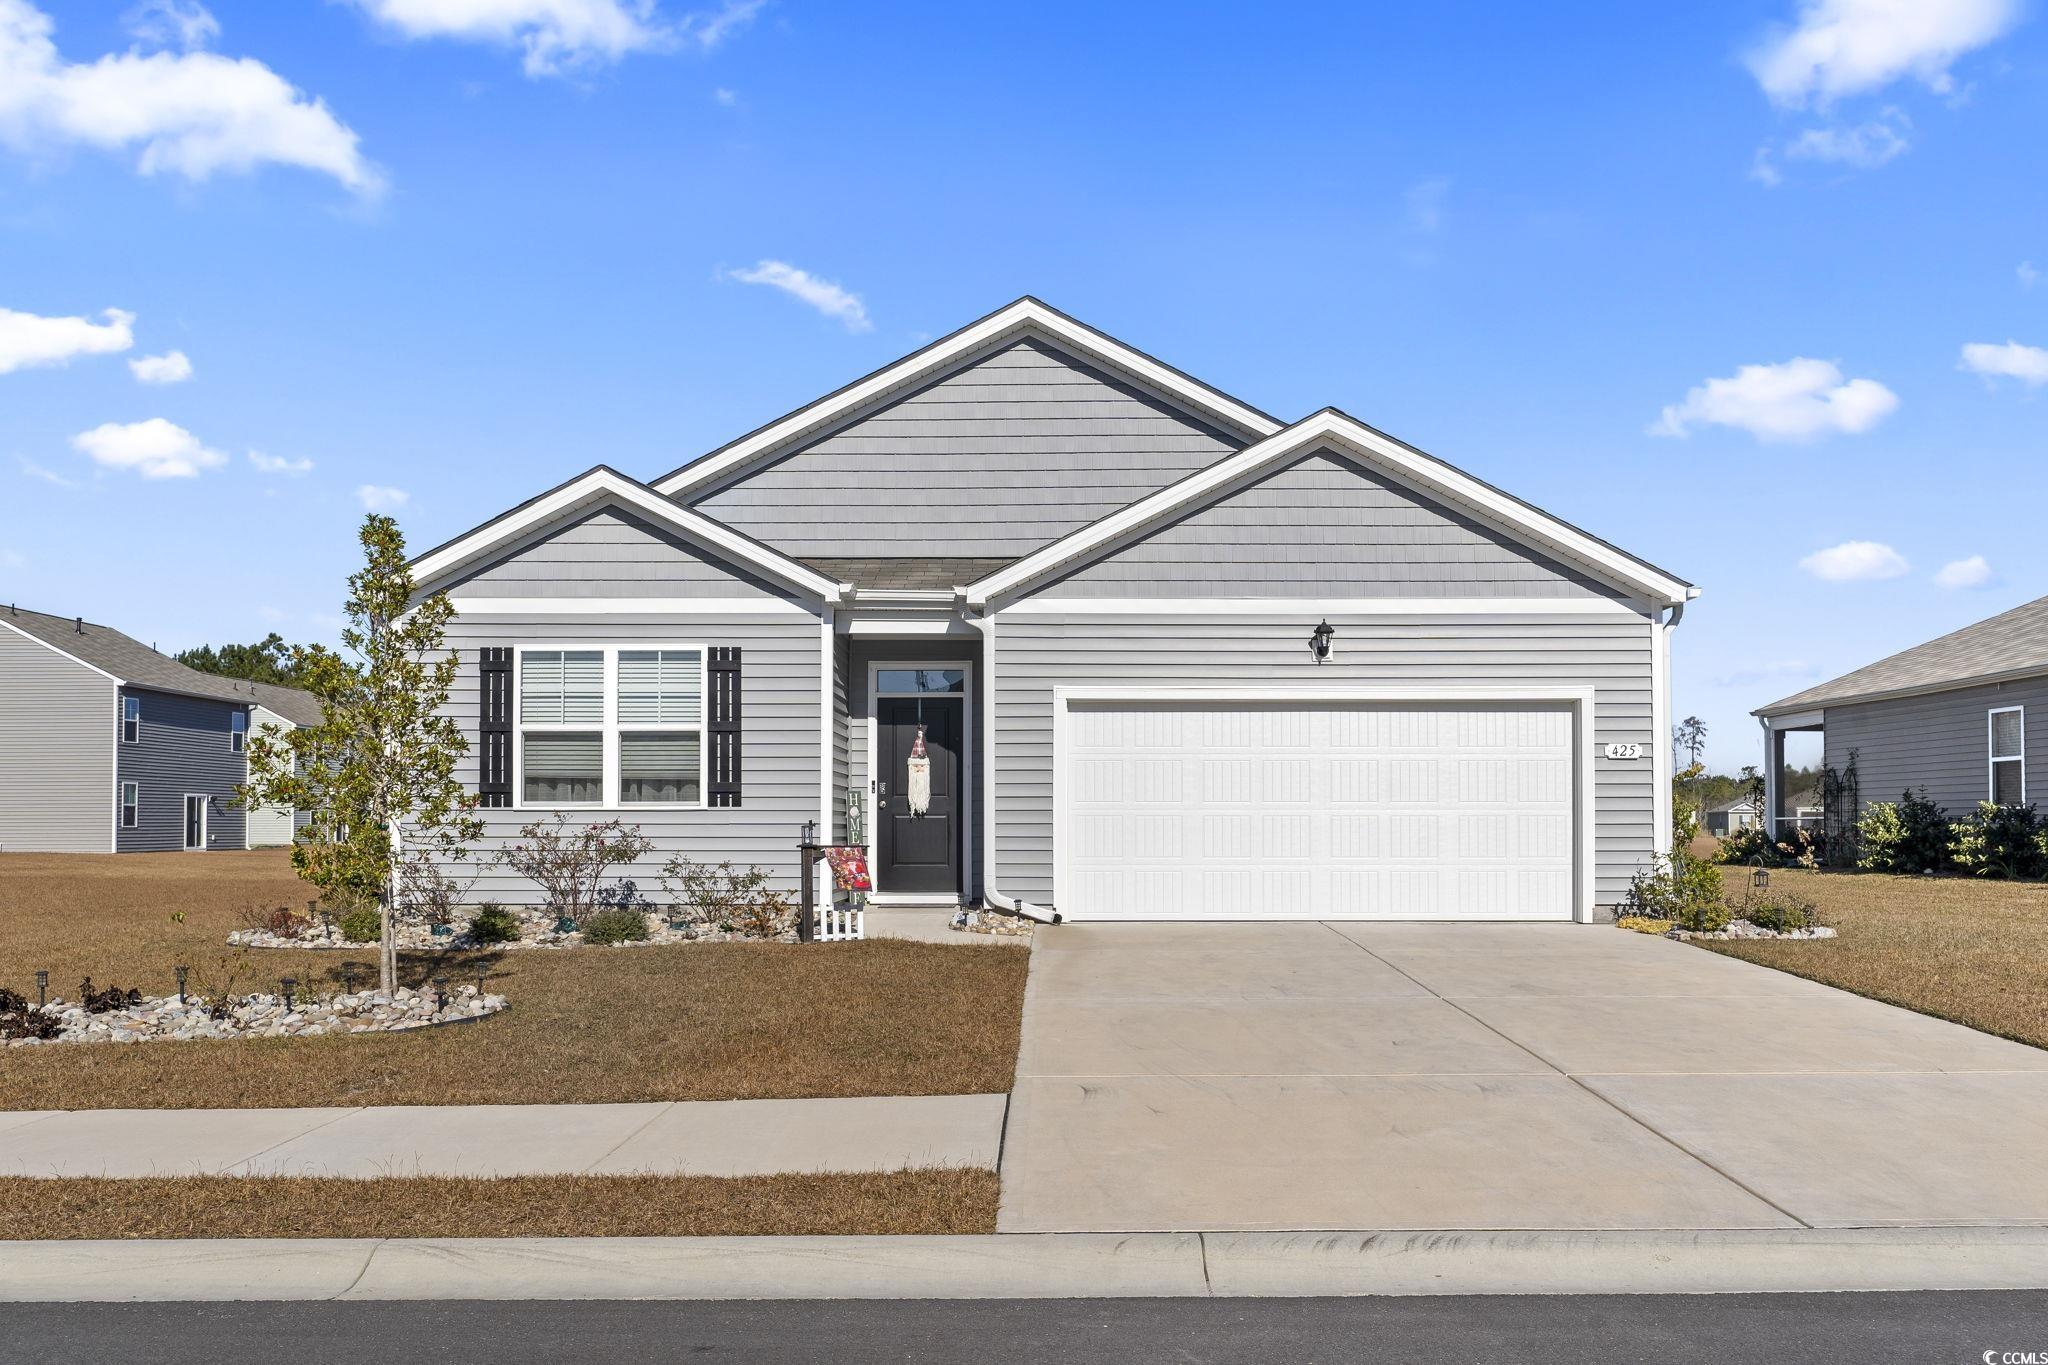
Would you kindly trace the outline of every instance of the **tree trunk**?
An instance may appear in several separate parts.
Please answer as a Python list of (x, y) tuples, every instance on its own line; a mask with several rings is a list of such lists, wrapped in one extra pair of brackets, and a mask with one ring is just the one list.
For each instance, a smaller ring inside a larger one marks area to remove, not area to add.
[(395, 824), (390, 829), (391, 860), (380, 894), (380, 988), (387, 996), (394, 995), (397, 987), (397, 956), (395, 926), (395, 908), (399, 870), (399, 837)]

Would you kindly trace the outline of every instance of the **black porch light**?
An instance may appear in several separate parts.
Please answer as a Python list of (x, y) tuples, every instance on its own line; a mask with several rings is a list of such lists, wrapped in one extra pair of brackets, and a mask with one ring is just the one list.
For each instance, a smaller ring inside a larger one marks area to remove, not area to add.
[(1311, 631), (1310, 646), (1312, 656), (1318, 664), (1326, 661), (1330, 654), (1335, 630), (1325, 618)]

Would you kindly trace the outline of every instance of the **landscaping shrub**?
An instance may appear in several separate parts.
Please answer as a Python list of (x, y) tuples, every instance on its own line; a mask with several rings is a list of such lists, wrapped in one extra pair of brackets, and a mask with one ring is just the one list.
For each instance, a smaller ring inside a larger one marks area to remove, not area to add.
[(0, 987), (0, 1040), (19, 1038), (52, 1039), (58, 1036), (62, 1027), (60, 1018), (53, 1012), (46, 1012), (31, 1005), (18, 993)]
[(343, 912), (337, 920), (337, 926), (346, 942), (362, 944), (377, 942), (381, 939), (381, 919), (379, 911), (375, 905), (358, 905)]
[(1672, 928), (1672, 921), (1664, 919), (1658, 919), (1637, 915), (1622, 915), (1617, 918), (1617, 927), (1634, 932), (1653, 935), (1663, 935)]
[(256, 906), (243, 910), (241, 917), (244, 928), (270, 933), (282, 938), (295, 939), (303, 937), (311, 926), (311, 921), (302, 913), (285, 906), (270, 907)]
[(584, 943), (599, 946), (614, 946), (626, 942), (643, 941), (649, 938), (650, 934), (645, 915), (639, 911), (621, 908), (609, 908), (592, 913), (581, 923)]
[(1713, 932), (1726, 927), (1732, 916), (1722, 899), (1719, 874), (1710, 863), (1682, 855), (1670, 859), (1658, 858), (1653, 866), (1636, 873), (1618, 913), (1625, 916), (1672, 921), (1679, 927), (1698, 932)]
[(604, 906), (607, 891), (606, 876), (613, 867), (633, 863), (655, 851), (653, 843), (642, 835), (638, 825), (629, 826), (616, 819), (572, 829), (565, 813), (548, 824), (534, 823), (521, 828), (519, 842), (507, 846), (499, 856), (504, 863), (543, 889), (549, 913), (576, 921), (580, 927)]
[(503, 906), (495, 903), (486, 903), (480, 907), (469, 923), (467, 932), (472, 942), (480, 945), (509, 943), (520, 939), (523, 927), (517, 916)]
[(1916, 874), (1940, 871), (1949, 863), (1950, 828), (1943, 811), (1924, 794), (1906, 791), (1897, 803), (1871, 803), (1858, 821), (1862, 850), (1857, 865), (1864, 870), (1903, 874)]
[(1781, 894), (1768, 896), (1750, 901), (1741, 909), (1741, 917), (1761, 928), (1781, 933), (1812, 928), (1818, 923), (1818, 913), (1814, 903), (1799, 897)]
[(770, 873), (757, 865), (738, 870), (729, 860), (714, 864), (696, 862), (677, 854), (664, 866), (663, 887), (685, 919), (697, 924), (757, 938), (776, 938), (788, 932), (794, 923), (796, 908), (788, 896), (769, 887)]
[(399, 866), (397, 910), (402, 919), (437, 926), (452, 925), (480, 874), (474, 872), (464, 879), (449, 875), (442, 860), (442, 855), (460, 859), (466, 855), (459, 845), (437, 851), (430, 847), (411, 851)]
[(2033, 806), (2002, 806), (1987, 802), (1979, 804), (1971, 818), (1950, 825), (1950, 858), (1958, 869), (1979, 877), (2014, 878), (2040, 877), (2044, 869), (2042, 829)]
[(89, 976), (82, 980), (80, 987), (80, 1001), (88, 1014), (98, 1014), (141, 1005), (142, 999), (140, 990), (115, 988), (95, 989)]

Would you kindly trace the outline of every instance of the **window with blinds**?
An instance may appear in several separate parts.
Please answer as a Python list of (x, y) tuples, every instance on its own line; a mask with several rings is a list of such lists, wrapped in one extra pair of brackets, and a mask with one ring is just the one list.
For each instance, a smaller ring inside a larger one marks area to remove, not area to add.
[(660, 646), (518, 650), (520, 804), (528, 806), (701, 806), (704, 802), (704, 724), (705, 650), (700, 646)]
[(1996, 805), (2015, 806), (2025, 804), (2025, 739), (2024, 708), (2014, 707), (1989, 711), (1989, 800)]

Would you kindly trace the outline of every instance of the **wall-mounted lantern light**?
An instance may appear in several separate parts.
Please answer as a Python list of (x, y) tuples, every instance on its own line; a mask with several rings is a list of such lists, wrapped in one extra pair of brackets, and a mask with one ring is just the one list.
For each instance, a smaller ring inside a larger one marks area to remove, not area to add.
[(1312, 632), (1310, 640), (1310, 648), (1313, 659), (1319, 664), (1325, 662), (1330, 656), (1335, 629), (1324, 618)]

